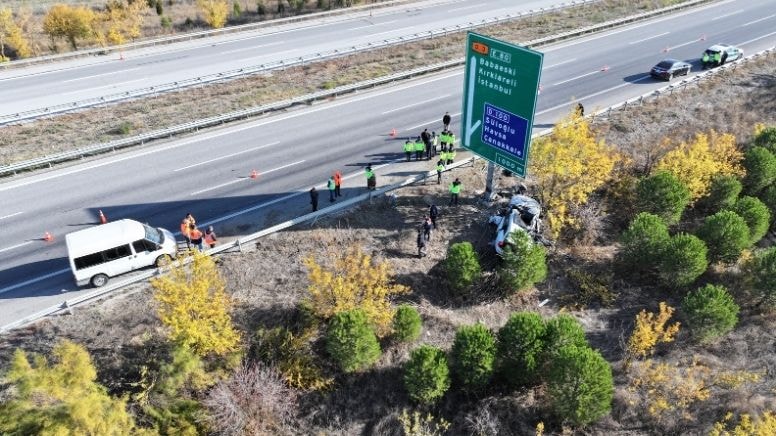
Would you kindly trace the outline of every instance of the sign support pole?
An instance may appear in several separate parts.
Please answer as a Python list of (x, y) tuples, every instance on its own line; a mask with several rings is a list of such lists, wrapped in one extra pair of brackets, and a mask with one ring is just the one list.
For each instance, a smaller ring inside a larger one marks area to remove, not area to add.
[(486, 179), (486, 186), (485, 198), (488, 202), (493, 199), (495, 195), (494, 190), (494, 186), (495, 164), (492, 162), (488, 162), (487, 174)]

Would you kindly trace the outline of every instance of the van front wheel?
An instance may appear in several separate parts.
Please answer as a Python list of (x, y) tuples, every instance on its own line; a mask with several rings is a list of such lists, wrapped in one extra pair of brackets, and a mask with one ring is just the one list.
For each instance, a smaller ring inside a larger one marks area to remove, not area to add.
[(109, 280), (108, 276), (104, 274), (99, 274), (92, 277), (91, 282), (92, 286), (95, 287), (101, 287), (107, 284)]
[(155, 264), (157, 268), (161, 268), (167, 266), (171, 263), (172, 259), (170, 255), (165, 254), (160, 256), (156, 258)]

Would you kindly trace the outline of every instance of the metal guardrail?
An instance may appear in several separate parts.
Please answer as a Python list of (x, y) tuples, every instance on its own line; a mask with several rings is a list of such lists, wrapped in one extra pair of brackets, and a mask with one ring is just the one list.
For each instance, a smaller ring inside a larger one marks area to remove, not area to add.
[[(453, 27), (433, 30), (384, 40), (380, 42), (363, 44), (321, 53), (252, 66), (144, 88), (82, 100), (75, 102), (0, 116), (0, 126), (111, 103), (178, 90), (194, 86), (231, 80), (261, 73), (304, 65), (310, 63), (337, 58), (361, 52), (389, 47), (478, 28), (536, 15), (540, 15), (594, 2), (599, 0), (578, 0), (570, 3), (562, 3), (551, 8), (505, 15)], [(525, 44), (549, 43), (633, 22), (683, 9), (715, 0), (691, 0), (684, 3), (606, 22), (543, 38)]]
[[(388, 185), (309, 214), (298, 217), (205, 251), (209, 255), (220, 254), (236, 248), (241, 249), (242, 245), (285, 229), (341, 210), (364, 201), (370, 201), (376, 197), (434, 176), (437, 172), (432, 170), (409, 178), (402, 182)], [(738, 65), (744, 64), (761, 57), (776, 53), (776, 46), (767, 49), (725, 65), (710, 70), (702, 74), (676, 84), (672, 84), (641, 96), (626, 100), (586, 116), (594, 119), (600, 116), (610, 116), (613, 110), (625, 109), (629, 106), (640, 104), (650, 98), (658, 98), (664, 95), (671, 95), (674, 91), (683, 90), (689, 85), (699, 83), (703, 80), (719, 73), (736, 69)], [(50, 307), (17, 321), (0, 326), (0, 333), (24, 326), (50, 315), (69, 309), (77, 305), (90, 301), (127, 286), (138, 283), (160, 274), (160, 269), (146, 271), (126, 280), (112, 284), (75, 298), (64, 301), (58, 305)], [(446, 172), (472, 162), (480, 158), (475, 156), (449, 166)], [(533, 139), (551, 134), (553, 129), (549, 129), (533, 136)]]
[[(77, 159), (138, 144), (143, 144), (147, 141), (167, 137), (186, 132), (196, 131), (201, 128), (258, 115), (273, 111), (287, 108), (297, 104), (302, 104), (384, 84), (461, 65), (466, 61), (463, 57), (454, 60), (423, 67), (404, 72), (391, 75), (302, 96), (283, 101), (232, 112), (163, 129), (113, 141), (89, 146), (79, 149), (33, 159), (0, 166), (0, 176), (14, 175), (18, 172), (46, 166), (51, 167), (54, 163)], [(535, 47), (584, 34), (591, 33), (606, 27), (611, 27), (613, 22), (605, 23), (537, 39), (523, 44), (531, 47)], [(645, 18), (645, 13), (625, 18), (620, 20), (634, 21)], [(689, 3), (696, 4), (706, 2), (711, 0), (695, 0)], [(668, 8), (664, 8), (660, 13), (666, 13)]]
[(0, 63), (0, 69), (7, 69), (20, 68), (36, 64), (90, 56), (99, 56), (111, 53), (169, 44), (184, 41), (247, 31), (259, 30), (263, 28), (279, 27), (289, 23), (294, 23), (348, 14), (355, 15), (363, 11), (372, 11), (413, 2), (417, 0), (389, 0), (383, 2), (300, 15), (247, 24), (194, 32), (139, 41), (125, 44), (87, 49), (65, 53), (49, 55)]

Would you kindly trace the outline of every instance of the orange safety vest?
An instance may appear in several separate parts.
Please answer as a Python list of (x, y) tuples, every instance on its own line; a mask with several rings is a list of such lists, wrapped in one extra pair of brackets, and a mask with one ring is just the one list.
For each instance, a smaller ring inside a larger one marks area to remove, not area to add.
[(214, 233), (206, 233), (205, 236), (205, 243), (209, 245), (214, 245), (216, 241), (215, 236), (214, 238)]
[(191, 230), (189, 235), (190, 239), (195, 240), (199, 240), (201, 239), (203, 235), (201, 231), (200, 230), (195, 228), (196, 229)]
[(180, 227), (181, 231), (181, 234), (186, 237), (189, 237), (189, 221), (185, 218), (181, 223)]
[(334, 177), (335, 185), (341, 185), (342, 181), (342, 176), (340, 172), (338, 171), (334, 173)]

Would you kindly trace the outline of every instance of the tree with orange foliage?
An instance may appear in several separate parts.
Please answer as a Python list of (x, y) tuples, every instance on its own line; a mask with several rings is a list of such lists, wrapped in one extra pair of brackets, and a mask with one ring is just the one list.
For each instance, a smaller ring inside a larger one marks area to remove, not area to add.
[(228, 18), (229, 10), (229, 6), (227, 0), (197, 0), (197, 5), (202, 13), (204, 21), (213, 28), (223, 28)]
[(52, 42), (57, 38), (65, 38), (70, 44), (73, 50), (77, 50), (77, 40), (91, 37), (95, 35), (95, 25), (97, 17), (94, 11), (85, 6), (80, 6), (74, 7), (64, 4), (55, 4), (48, 12), (44, 18), (43, 23), (44, 32), (51, 36)]

